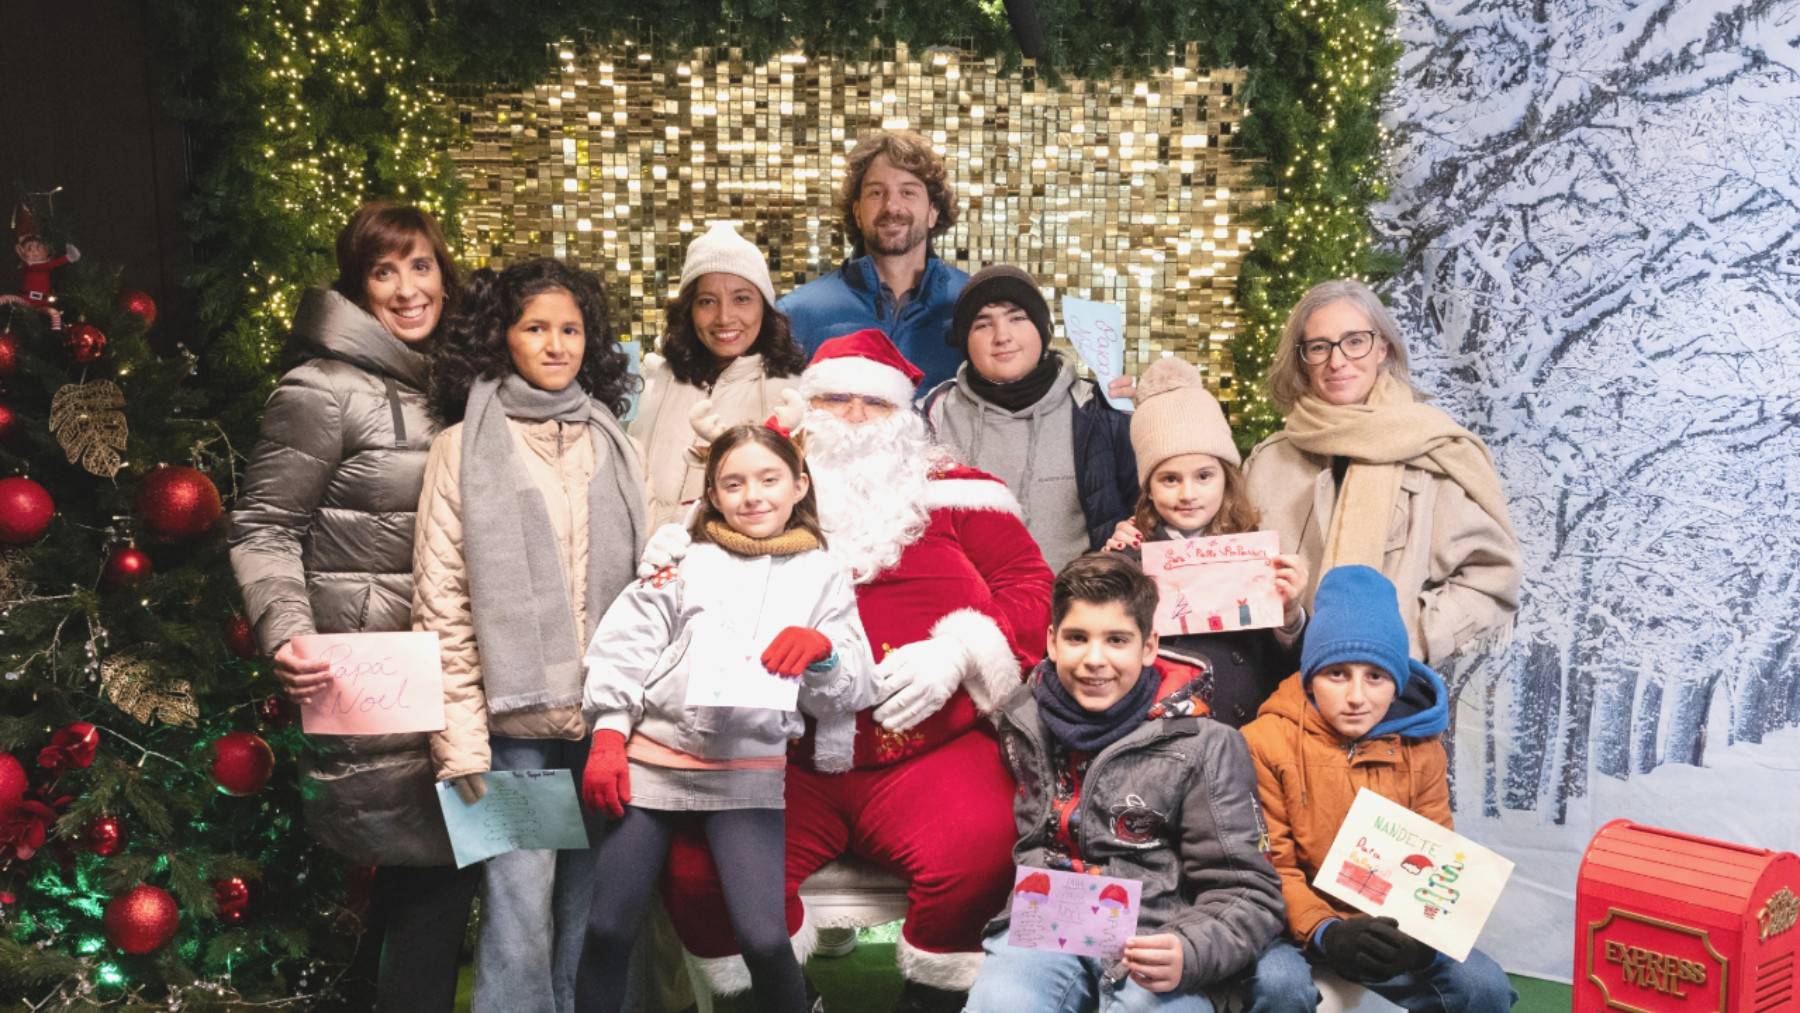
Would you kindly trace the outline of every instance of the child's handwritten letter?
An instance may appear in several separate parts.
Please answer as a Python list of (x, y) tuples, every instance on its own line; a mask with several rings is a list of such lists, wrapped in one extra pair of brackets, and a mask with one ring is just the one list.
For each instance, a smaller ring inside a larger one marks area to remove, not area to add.
[(1114, 960), (1121, 959), (1126, 941), (1137, 933), (1141, 883), (1132, 880), (1021, 866), (1016, 868), (1007, 940), (1011, 946)]
[(442, 683), (437, 634), (429, 632), (386, 632), (374, 633), (302, 635), (294, 638), (294, 649), (303, 659), (328, 661), (332, 678), (329, 686), (301, 706), (302, 728), (309, 734), (359, 735), (442, 730), (445, 726)]
[(688, 681), (685, 702), (688, 706), (761, 708), (792, 711), (798, 708), (799, 680), (779, 677), (768, 672), (760, 662), (761, 650), (748, 636), (718, 629), (696, 632), (689, 645)]
[(1143, 570), (1158, 584), (1159, 600), (1154, 623), (1155, 633), (1166, 636), (1276, 627), (1282, 624), (1284, 609), (1274, 582), (1273, 558), (1281, 552), (1278, 532), (1263, 531), (1240, 534), (1145, 542), (1142, 547)]
[[(1125, 345), (1124, 332), (1124, 311), (1119, 305), (1088, 300), (1064, 295), (1061, 304), (1065, 333), (1081, 359), (1094, 373), (1103, 394), (1110, 381), (1122, 375)], [(1122, 411), (1132, 411), (1131, 399), (1107, 396), (1112, 406)]]
[(1372, 915), (1394, 917), (1400, 930), (1459, 961), (1466, 959), (1514, 867), (1513, 862), (1365, 788), (1360, 789), (1312, 884), (1316, 888)]
[(458, 868), (515, 850), (580, 849), (590, 846), (570, 770), (492, 770), (484, 775), (487, 790), (485, 796), (471, 805), (463, 802), (450, 782), (440, 782), (436, 787)]

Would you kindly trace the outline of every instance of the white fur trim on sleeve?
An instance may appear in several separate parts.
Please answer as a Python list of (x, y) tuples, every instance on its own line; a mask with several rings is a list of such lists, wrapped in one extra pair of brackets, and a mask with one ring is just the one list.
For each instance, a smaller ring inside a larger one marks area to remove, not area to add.
[(809, 398), (824, 394), (858, 394), (880, 398), (902, 408), (907, 408), (913, 404), (915, 388), (900, 371), (867, 359), (856, 357), (837, 357), (816, 362), (806, 367), (801, 376), (799, 386), (802, 396)]
[(932, 479), (927, 485), (926, 504), (928, 509), (959, 509), (990, 510), (1007, 513), (1015, 517), (1022, 517), (1022, 512), (1016, 497), (1004, 484), (996, 480), (984, 478)]
[(944, 616), (932, 626), (930, 637), (948, 639), (965, 649), (973, 663), (973, 670), (965, 674), (962, 684), (982, 714), (991, 713), (1021, 682), (1021, 668), (1008, 641), (992, 617), (973, 609), (960, 609)]

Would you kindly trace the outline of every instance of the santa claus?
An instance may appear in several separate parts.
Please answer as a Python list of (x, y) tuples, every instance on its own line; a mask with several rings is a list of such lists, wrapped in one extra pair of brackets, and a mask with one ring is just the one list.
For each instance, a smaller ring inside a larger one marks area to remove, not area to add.
[[(836, 857), (854, 852), (906, 878), (910, 904), (897, 949), (904, 985), (899, 1010), (960, 1009), (979, 966), (982, 924), (1004, 905), (1012, 880), (1012, 782), (985, 716), (1037, 662), (1043, 649), (1053, 575), (1020, 519), (1017, 501), (998, 479), (956, 464), (930, 440), (910, 401), (921, 374), (880, 331), (867, 330), (823, 342), (800, 380), (807, 402), (805, 444), (829, 551), (851, 571), (865, 633), (878, 661), (875, 702), (857, 715), (851, 768), (820, 770), (805, 739), (796, 748), (787, 773), (786, 905), (789, 928), (803, 962), (817, 937), (797, 894), (801, 883)], [(679, 840), (669, 860), (665, 899), (679, 934), (720, 992), (738, 991), (748, 983), (704, 841)]]

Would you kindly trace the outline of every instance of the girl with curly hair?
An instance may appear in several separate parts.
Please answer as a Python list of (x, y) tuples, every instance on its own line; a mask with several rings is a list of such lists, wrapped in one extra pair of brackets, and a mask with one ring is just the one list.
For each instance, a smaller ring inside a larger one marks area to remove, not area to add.
[[(433, 353), (430, 407), (446, 427), (431, 445), (418, 511), (413, 627), (439, 636), (445, 695), (445, 729), (431, 735), (434, 774), (471, 804), (485, 793), (484, 775), (491, 770), (567, 769), (580, 776), (589, 748), (581, 709), (582, 653), (604, 609), (632, 579), (646, 529), (643, 477), (636, 450), (616, 420), (635, 381), (615, 340), (606, 299), (596, 276), (553, 260), (541, 259), (472, 274), (462, 304)], [(570, 1010), (594, 867), (588, 850), (520, 850), (486, 862), (474, 1008), (553, 1012)]]
[(689, 244), (676, 297), (668, 304), (659, 353), (644, 360), (645, 393), (629, 434), (644, 447), (652, 526), (677, 520), (683, 506), (700, 496), (705, 450), (695, 439), (688, 416), (696, 403), (707, 398), (724, 426), (766, 419), (786, 390), (795, 387), (806, 360), (790, 334), (788, 318), (774, 307), (775, 297), (768, 267), (761, 251), (722, 221)]

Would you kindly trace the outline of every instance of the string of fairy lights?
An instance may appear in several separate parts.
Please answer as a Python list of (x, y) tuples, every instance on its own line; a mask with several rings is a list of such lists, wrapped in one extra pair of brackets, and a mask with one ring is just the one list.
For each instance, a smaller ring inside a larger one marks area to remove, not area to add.
[[(231, 278), (242, 304), (229, 318), (218, 321), (242, 376), (273, 372), (301, 289), (327, 276), (334, 230), (363, 199), (381, 193), (413, 201), (441, 217), (454, 244), (464, 239), (456, 220), (465, 203), (449, 155), (468, 140), (440, 85), (408, 50), (396, 27), (371, 17), (360, 5), (329, 0), (246, 0), (237, 11), (246, 64), (238, 82), (258, 103), (254, 129), (240, 142), (263, 167), (249, 188), (270, 242), (250, 241)], [(1371, 239), (1366, 208), (1385, 194), (1381, 171), (1383, 138), (1374, 114), (1399, 50), (1390, 33), (1392, 13), (1381, 0), (1284, 0), (1277, 15), (1277, 47), (1298, 42), (1313, 48), (1304, 61), (1311, 79), (1289, 82), (1291, 102), (1277, 88), (1255, 79), (1259, 68), (1251, 66), (1250, 94), (1274, 93), (1288, 105), (1251, 133), (1265, 150), (1247, 144), (1238, 155), (1267, 166), (1274, 199), (1257, 213), (1254, 236), (1239, 279), (1235, 319), (1216, 320), (1211, 329), (1228, 335), (1232, 368), (1208, 371), (1238, 378), (1229, 398), (1234, 427), (1248, 444), (1281, 424), (1261, 384), (1288, 308), (1310, 283), (1337, 276), (1371, 277), (1383, 262)], [(546, 70), (572, 59), (577, 48), (564, 40), (547, 50)], [(1131, 94), (1134, 82), (1121, 78), (1113, 85)], [(1251, 118), (1264, 111), (1252, 100)]]

